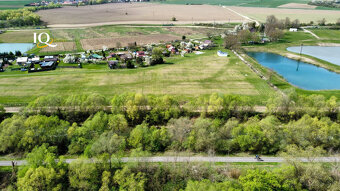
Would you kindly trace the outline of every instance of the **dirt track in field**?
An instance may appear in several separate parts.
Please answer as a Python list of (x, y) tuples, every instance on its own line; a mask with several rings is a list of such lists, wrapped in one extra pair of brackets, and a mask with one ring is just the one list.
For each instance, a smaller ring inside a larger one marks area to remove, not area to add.
[[(167, 24), (171, 23), (182, 24), (186, 24), (202, 22), (242, 22), (244, 18), (228, 10), (218, 6), (202, 5), (174, 5), (162, 4), (140, 3), (112, 3), (108, 4), (97, 5), (78, 7), (65, 7), (58, 9), (42, 10), (37, 12), (41, 17), (42, 20), (46, 22), (51, 26), (61, 26), (66, 27), (74, 25), (84, 26), (93, 26), (107, 24)], [(177, 21), (175, 22), (171, 21), (172, 17), (176, 17)]]

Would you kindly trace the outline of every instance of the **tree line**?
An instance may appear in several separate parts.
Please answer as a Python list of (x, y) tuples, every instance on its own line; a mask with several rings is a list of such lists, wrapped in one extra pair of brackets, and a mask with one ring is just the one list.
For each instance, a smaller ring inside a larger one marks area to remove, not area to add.
[(27, 8), (12, 10), (6, 10), (0, 11), (0, 28), (14, 27), (29, 26), (36, 26), (41, 24), (40, 16), (34, 12), (39, 10), (48, 9), (60, 8), (62, 6), (59, 4), (55, 4), (51, 3), (50, 5), (44, 6), (31, 7)]
[(184, 104), (174, 97), (168, 95), (160, 96), (149, 96), (133, 93), (116, 95), (111, 100), (111, 107), (107, 107), (108, 103), (105, 97), (96, 94), (68, 96), (42, 96), (31, 102), (23, 112), (3, 120), (0, 125), (0, 153), (23, 153), (31, 151), (35, 146), (47, 143), (51, 146), (57, 146), (58, 153), (83, 154), (94, 156), (104, 153), (122, 153), (136, 149), (152, 153), (168, 151), (216, 152), (222, 154), (242, 152), (247, 152), (267, 154), (275, 154), (284, 150), (291, 145), (295, 145), (301, 148), (307, 148), (308, 146), (319, 147), (326, 151), (338, 151), (340, 147), (340, 128), (338, 123), (339, 117), (339, 104), (334, 96), (327, 100), (322, 96), (300, 96), (293, 93), (286, 96), (276, 96), (268, 100), (266, 113), (254, 113), (251, 101), (237, 96), (213, 94), (207, 97), (203, 96)]
[[(18, 167), (15, 165), (11, 172), (6, 173), (8, 178), (1, 186), (7, 190), (56, 190), (97, 190), (101, 191), (118, 190), (140, 191), (147, 190), (180, 190), (184, 191), (223, 190), (238, 191), (247, 190), (277, 190), (290, 191), (295, 190), (330, 191), (334, 191), (338, 190), (340, 183), (339, 168), (339, 164), (335, 163), (328, 165), (313, 162), (309, 163), (303, 163), (293, 157), (297, 156), (309, 156), (312, 158), (319, 152), (315, 149), (303, 150), (292, 148), (282, 155), (290, 156), (283, 165), (271, 168), (255, 167), (246, 166), (242, 168), (238, 168), (232, 165), (216, 165), (212, 163), (169, 163), (155, 164), (139, 162), (121, 163), (118, 158), (111, 158), (106, 153), (95, 158), (89, 159), (85, 157), (81, 157), (69, 164), (65, 163), (65, 158), (57, 156), (55, 147), (50, 147), (44, 144), (39, 147), (35, 147), (26, 157), (27, 165)], [(142, 152), (133, 152), (132, 156), (141, 156)], [(300, 153), (297, 155), (292, 155), (295, 153)]]

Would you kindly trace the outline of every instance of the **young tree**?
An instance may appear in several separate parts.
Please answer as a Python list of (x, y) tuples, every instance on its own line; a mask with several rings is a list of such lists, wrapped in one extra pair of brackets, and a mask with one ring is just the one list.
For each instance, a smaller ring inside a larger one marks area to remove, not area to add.
[(326, 19), (324, 18), (320, 20), (319, 19), (318, 24), (321, 26), (325, 26), (326, 24)]
[(158, 48), (153, 48), (152, 53), (152, 61), (151, 65), (161, 64), (165, 61), (163, 61), (163, 56), (162, 49), (157, 47)]
[(67, 184), (65, 181), (66, 175), (67, 165), (64, 161), (63, 158), (59, 158), (58, 162), (56, 162), (56, 158), (54, 153), (56, 148), (49, 147), (45, 144), (41, 146), (34, 148), (31, 153), (28, 154), (26, 159), (29, 164), (25, 167), (20, 169), (18, 173), (18, 180), (17, 184), (19, 190), (28, 190), (26, 191), (35, 190), (63, 190), (67, 188)]
[(100, 184), (100, 175), (94, 163), (89, 162), (88, 159), (82, 158), (80, 158), (76, 160), (69, 164), (69, 177), (70, 187), (77, 190), (97, 190)]
[(227, 34), (224, 39), (224, 47), (227, 49), (238, 49), (240, 47), (240, 43), (238, 38), (237, 37), (237, 36), (231, 34)]
[(122, 170), (117, 170), (113, 178), (114, 182), (119, 185), (119, 190), (126, 190), (137, 191), (141, 191), (145, 190), (145, 184), (147, 180), (145, 177), (145, 175), (143, 172), (133, 173), (131, 171), (128, 167), (129, 166), (125, 166)]

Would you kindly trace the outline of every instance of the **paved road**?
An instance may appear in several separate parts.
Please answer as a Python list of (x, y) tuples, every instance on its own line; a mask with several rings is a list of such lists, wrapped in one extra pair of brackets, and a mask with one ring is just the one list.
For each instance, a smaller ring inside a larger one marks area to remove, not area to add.
[[(233, 163), (238, 162), (242, 163), (257, 162), (275, 162), (280, 163), (285, 161), (285, 159), (280, 157), (262, 157), (263, 161), (258, 161), (253, 157), (179, 157), (167, 156), (164, 156), (160, 157), (125, 157), (120, 160), (123, 162), (151, 162), (149, 163), (158, 162), (178, 162), (182, 163), (189, 162), (218, 162)], [(297, 158), (303, 162), (340, 162), (340, 157), (320, 157), (311, 159), (305, 158)], [(0, 161), (0, 166), (10, 166), (12, 165), (12, 161)], [(22, 160), (15, 161), (16, 166), (17, 165), (22, 165), (26, 164), (26, 161)], [(70, 163), (77, 159), (66, 159), (65, 161), (66, 163)], [(88, 162), (91, 162), (90, 158)]]

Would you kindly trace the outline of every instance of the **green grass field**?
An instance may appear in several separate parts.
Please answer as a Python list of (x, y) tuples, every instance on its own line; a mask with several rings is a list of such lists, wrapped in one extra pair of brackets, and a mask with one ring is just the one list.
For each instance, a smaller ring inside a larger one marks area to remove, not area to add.
[(277, 7), (284, 4), (291, 3), (307, 3), (310, 1), (308, 0), (165, 0), (167, 1), (162, 1), (163, 3), (180, 4), (204, 4), (219, 5), (238, 6), (258, 7)]
[(0, 0), (0, 10), (7, 9), (14, 9), (23, 8), (25, 4), (31, 3), (35, 1), (32, 0)]
[(95, 92), (109, 97), (117, 93), (132, 92), (138, 92), (146, 94), (174, 94), (185, 98), (214, 93), (234, 94), (250, 96), (256, 103), (260, 104), (264, 102), (270, 95), (276, 93), (267, 84), (267, 83), (254, 74), (248, 67), (233, 55), (228, 58), (218, 57), (215, 50), (211, 50), (202, 55), (191, 54), (183, 58), (179, 56), (169, 58), (166, 60), (167, 64), (159, 65), (153, 67), (133, 69), (108, 70), (107, 65), (85, 65), (83, 69), (58, 69), (54, 71), (36, 73), (24, 74), (20, 72), (5, 72), (0, 75), (0, 103), (8, 104), (15, 103), (26, 103), (38, 96), (49, 94), (56, 94), (64, 96), (72, 94), (92, 93)]

